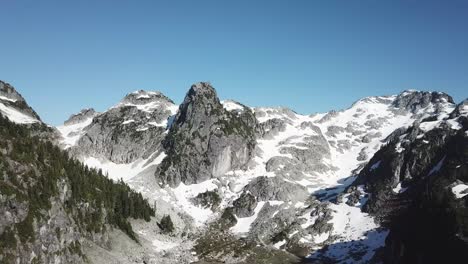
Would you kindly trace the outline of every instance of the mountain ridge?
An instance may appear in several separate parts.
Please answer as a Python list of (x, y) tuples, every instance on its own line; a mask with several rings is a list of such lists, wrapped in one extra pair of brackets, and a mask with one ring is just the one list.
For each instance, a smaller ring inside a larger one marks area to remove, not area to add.
[[(371, 96), (358, 100), (346, 109), (304, 116), (284, 107), (249, 107), (232, 100), (220, 101), (214, 88), (208, 83), (193, 84), (180, 107), (159, 92), (137, 91), (126, 95), (119, 103), (101, 114), (91, 110), (82, 111), (58, 129), (64, 138), (55, 142), (89, 167), (100, 169), (112, 179), (121, 179), (157, 208), (155, 219), (161, 219), (169, 216), (174, 226), (171, 236), (153, 231), (152, 223), (138, 225), (138, 236), (143, 245), (131, 245), (132, 249), (142, 248), (146, 253), (134, 253), (124, 250), (118, 255), (124, 259), (138, 258), (157, 262), (159, 256), (167, 263), (198, 261), (219, 261), (229, 263), (271, 263), (275, 261), (294, 263), (313, 261), (345, 263), (351, 255), (354, 262), (398, 261), (398, 254), (392, 254), (392, 244), (386, 244), (386, 237), (399, 239), (394, 226), (385, 224), (393, 213), (379, 214), (388, 194), (403, 192), (408, 186), (404, 182), (387, 181), (387, 175), (378, 171), (387, 163), (377, 160), (384, 150), (390, 148), (398, 154), (413, 150), (420, 154), (413, 156), (415, 161), (424, 164), (425, 149), (413, 147), (411, 142), (439, 142), (428, 135), (438, 130), (442, 138), (457, 133), (462, 137), (468, 136), (462, 121), (468, 113), (467, 99), (456, 105), (449, 95), (438, 92), (406, 91), (394, 96)], [(385, 193), (372, 187), (374, 179), (382, 179)], [(461, 186), (466, 183), (461, 176), (455, 192), (463, 198)], [(165, 248), (170, 256), (161, 256), (159, 246)], [(115, 256), (115, 251), (104, 253)], [(385, 156), (391, 164), (393, 158)], [(366, 174), (378, 176), (366, 178)], [(402, 218), (405, 211), (401, 208)]]

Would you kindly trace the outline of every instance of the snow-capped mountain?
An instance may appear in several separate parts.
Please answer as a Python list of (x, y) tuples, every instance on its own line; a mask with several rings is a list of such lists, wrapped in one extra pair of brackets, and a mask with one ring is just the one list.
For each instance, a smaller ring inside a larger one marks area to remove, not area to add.
[[(187, 239), (180, 235), (188, 233), (196, 234), (195, 251), (187, 253), (191, 260), (201, 259), (231, 262), (244, 258), (253, 260), (252, 252), (260, 242), (271, 255), (287, 258), (296, 256), (319, 260), (329, 259), (345, 263), (350, 255), (360, 255), (356, 262), (372, 261), (376, 249), (384, 246), (389, 230), (379, 224), (374, 212), (363, 212), (362, 208), (369, 197), (362, 185), (351, 186), (361, 169), (367, 168), (369, 160), (394, 137), (396, 131), (403, 131), (421, 122), (422, 128), (433, 129), (437, 125), (429, 126), (422, 121), (436, 116), (438, 120), (445, 120), (459, 108), (448, 94), (436, 92), (405, 91), (398, 95), (369, 97), (357, 101), (348, 109), (311, 115), (302, 115), (286, 108), (252, 108), (231, 100), (220, 101), (209, 83), (198, 83), (191, 88), (179, 109), (171, 102), (156, 108), (166, 113), (158, 115), (160, 124), (164, 120), (173, 120), (169, 126), (152, 126), (141, 114), (150, 115), (154, 112), (145, 105), (160, 105), (159, 100), (138, 102), (139, 94), (149, 94), (142, 92), (131, 94), (134, 101), (124, 100), (115, 107), (95, 117), (91, 123), (100, 125), (85, 127), (78, 142), (72, 149), (85, 163), (109, 173), (109, 177), (116, 179), (121, 178), (160, 208), (159, 217), (169, 214), (176, 224), (176, 237), (172, 252), (192, 251), (193, 249), (176, 246)], [(113, 113), (117, 109), (128, 106), (133, 108), (114, 123)], [(228, 244), (245, 248), (236, 258), (230, 255)], [(205, 243), (221, 243), (223, 240), (227, 247), (204, 248)], [(153, 127), (160, 128), (155, 135), (146, 131)], [(138, 132), (142, 134), (136, 140), (128, 136)], [(122, 144), (115, 137), (130, 138)], [(391, 182), (390, 189), (399, 188), (397, 182)], [(150, 140), (153, 147), (148, 147), (148, 142), (140, 137)], [(126, 131), (121, 126), (132, 124)], [(455, 125), (449, 128), (455, 130), (462, 128)], [(111, 145), (113, 150), (102, 153)], [(315, 251), (327, 246), (328, 250)], [(91, 141), (88, 134), (95, 135)], [(244, 239), (253, 243), (245, 244)], [(102, 126), (108, 123), (115, 125)]]
[[(445, 93), (408, 90), (397, 95), (365, 97), (343, 110), (304, 116), (284, 107), (250, 107), (233, 100), (220, 101), (214, 88), (207, 82), (192, 85), (180, 106), (159, 92), (136, 91), (127, 95), (113, 107), (101, 113), (89, 108), (71, 116), (63, 125), (45, 134), (68, 153), (90, 167), (98, 169), (113, 180), (123, 180), (128, 186), (142, 195), (155, 210), (155, 217), (148, 222), (139, 220), (130, 221), (139, 243), (116, 231), (110, 230), (102, 233), (108, 247), (89, 239), (79, 247), (92, 263), (207, 263), (413, 263), (423, 259), (425, 263), (445, 260), (441, 257), (448, 251), (452, 256), (451, 263), (462, 257), (467, 248), (466, 207), (468, 183), (467, 152), (468, 104), (466, 100), (457, 104)], [(28, 126), (32, 123), (44, 124), (11, 86), (0, 82), (0, 112), (12, 121)], [(443, 227), (432, 238), (428, 229), (439, 225)], [(14, 110), (36, 122), (26, 122)]]

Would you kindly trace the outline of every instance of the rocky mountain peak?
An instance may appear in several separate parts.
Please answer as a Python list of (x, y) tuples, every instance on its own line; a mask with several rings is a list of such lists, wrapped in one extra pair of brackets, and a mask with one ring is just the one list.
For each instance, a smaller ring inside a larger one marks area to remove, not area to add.
[(182, 104), (180, 105), (178, 114), (175, 118), (175, 123), (180, 124), (184, 122), (188, 119), (191, 119), (191, 122), (195, 122), (197, 127), (199, 121), (203, 121), (199, 118), (204, 116), (208, 117), (213, 114), (218, 115), (222, 113), (222, 106), (215, 90), (209, 83), (205, 82), (200, 82), (191, 86)]
[(198, 95), (198, 96), (202, 95), (206, 96), (211, 97), (214, 95), (216, 96), (216, 90), (212, 87), (211, 83), (207, 82), (199, 82), (192, 85), (188, 93), (188, 95)]
[(417, 91), (415, 90), (405, 90), (396, 97), (392, 104), (395, 108), (402, 108), (410, 111), (414, 113), (419, 109), (428, 107), (431, 103), (435, 105), (450, 103), (448, 104), (454, 104), (453, 98), (447, 94), (440, 92)]
[(163, 143), (168, 155), (163, 161), (156, 174), (162, 184), (168, 184), (175, 187), (181, 182), (188, 184), (197, 183), (222, 175), (229, 170), (244, 167), (250, 159), (255, 145), (255, 132), (256, 120), (252, 111), (247, 110), (238, 115), (226, 110), (221, 103), (214, 88), (208, 82), (202, 82), (192, 85), (183, 101), (167, 136)]
[(16, 102), (17, 101), (25, 101), (23, 97), (15, 90), (13, 86), (10, 85), (10, 84), (0, 80), (0, 99), (8, 100)]
[(174, 104), (174, 102), (162, 93), (158, 91), (151, 91), (140, 90), (133, 92), (126, 95), (121, 102), (121, 104), (125, 104), (127, 103), (134, 104), (138, 105), (145, 104), (157, 101), (161, 101), (169, 103)]
[(68, 120), (67, 119), (64, 123), (64, 125), (71, 125), (75, 124), (80, 123), (99, 114), (100, 113), (96, 112), (93, 108), (85, 108), (87, 109), (82, 109), (79, 113), (71, 115)]

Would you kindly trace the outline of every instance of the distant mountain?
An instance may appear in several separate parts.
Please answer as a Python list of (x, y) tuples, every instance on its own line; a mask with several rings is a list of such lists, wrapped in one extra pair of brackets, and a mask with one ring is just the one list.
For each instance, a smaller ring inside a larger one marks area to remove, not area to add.
[(457, 263), (466, 256), (466, 203), (468, 188), (468, 172), (465, 167), (467, 150), (467, 101), (456, 104), (446, 93), (408, 90), (396, 95), (366, 97), (354, 103), (348, 109), (302, 116), (287, 108), (267, 107), (252, 108), (232, 100), (220, 101), (214, 88), (208, 83), (202, 82), (192, 85), (180, 106), (159, 92), (137, 91), (129, 94), (113, 107), (101, 113), (86, 108), (46, 135), (70, 155), (114, 180), (122, 180), (133, 190), (141, 193), (155, 209), (155, 216), (150, 222), (130, 220), (138, 244), (111, 230), (107, 241), (110, 248), (104, 249), (95, 243), (86, 243), (83, 252), (92, 263), (273, 263)]

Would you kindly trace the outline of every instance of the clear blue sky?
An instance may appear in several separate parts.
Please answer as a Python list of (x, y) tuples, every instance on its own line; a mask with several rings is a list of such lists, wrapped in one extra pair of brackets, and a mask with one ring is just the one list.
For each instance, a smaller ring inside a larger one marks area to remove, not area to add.
[(438, 90), (449, 93), (458, 101), (468, 97), (468, 1), (417, 1), (413, 0), (391, 1), (311, 1), (218, 1), (150, 1), (86, 0), (74, 1), (0, 0), (0, 78), (14, 85), (47, 123), (60, 124), (71, 114), (85, 107), (93, 107), (102, 111), (116, 103), (127, 93), (138, 89), (160, 90), (177, 102), (182, 100), (191, 83), (210, 80), (222, 98), (232, 98), (252, 106), (288, 106), (301, 113), (312, 113), (347, 107), (355, 100), (365, 96), (397, 93), (405, 89)]

